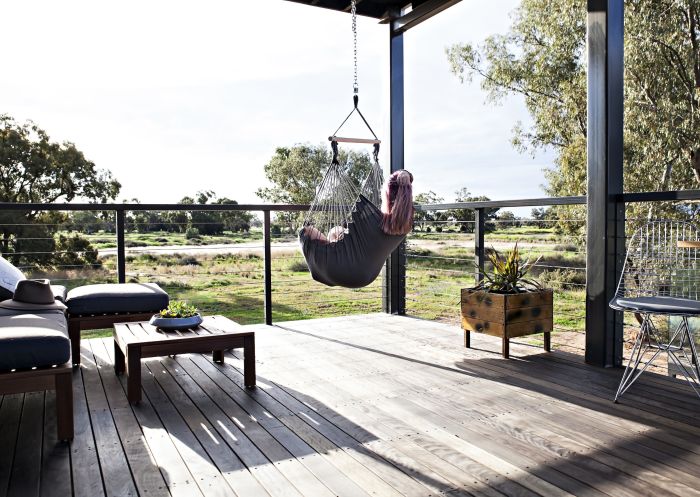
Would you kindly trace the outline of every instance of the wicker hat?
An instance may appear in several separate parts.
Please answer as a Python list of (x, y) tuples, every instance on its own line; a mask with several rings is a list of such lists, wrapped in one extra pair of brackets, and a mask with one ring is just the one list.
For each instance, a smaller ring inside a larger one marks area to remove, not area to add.
[(12, 299), (0, 302), (0, 307), (8, 309), (29, 310), (43, 310), (56, 309), (65, 310), (66, 306), (60, 302), (56, 301), (53, 291), (50, 285), (50, 281), (46, 279), (27, 279), (18, 282)]

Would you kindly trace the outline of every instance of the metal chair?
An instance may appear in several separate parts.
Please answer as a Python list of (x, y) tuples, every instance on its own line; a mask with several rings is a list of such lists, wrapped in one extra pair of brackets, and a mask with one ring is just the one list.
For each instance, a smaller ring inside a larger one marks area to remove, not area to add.
[[(674, 363), (696, 393), (700, 397), (700, 372), (696, 347), (688, 322), (688, 317), (700, 317), (700, 241), (697, 228), (688, 222), (655, 221), (648, 223), (637, 230), (630, 241), (624, 266), (615, 297), (610, 302), (610, 307), (617, 310), (634, 313), (640, 323), (640, 330), (635, 342), (615, 397), (615, 403), (642, 374), (661, 352), (666, 352), (670, 362)], [(653, 315), (662, 316), (677, 316), (681, 318), (675, 330), (668, 329), (668, 339), (664, 339), (663, 335), (651, 319)], [(642, 363), (643, 359), (649, 350), (654, 351), (650, 359)]]

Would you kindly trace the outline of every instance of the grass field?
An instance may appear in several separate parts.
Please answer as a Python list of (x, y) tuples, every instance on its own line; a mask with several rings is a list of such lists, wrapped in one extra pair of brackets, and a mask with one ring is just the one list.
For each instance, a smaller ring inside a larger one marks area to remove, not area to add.
[[(129, 282), (158, 282), (175, 300), (185, 300), (195, 305), (205, 314), (223, 314), (243, 324), (263, 322), (263, 266), (260, 245), (252, 243), (239, 250), (232, 247), (232, 253), (209, 254), (201, 253), (181, 234), (154, 233), (142, 234), (131, 233), (126, 237), (139, 247), (182, 246), (182, 253), (134, 253), (127, 256), (127, 273)], [(474, 262), (473, 235), (444, 231), (440, 233), (413, 233), (408, 240), (406, 280), (407, 314), (426, 319), (459, 322), (459, 289), (474, 285)], [(584, 280), (585, 255), (580, 247), (560, 237), (551, 230), (529, 227), (496, 230), (486, 235), (486, 246), (501, 249), (512, 247), (517, 240), (526, 258), (538, 261), (537, 275), (555, 290), (555, 346), (579, 348), (585, 322)], [(326, 287), (312, 280), (299, 250), (293, 246), (273, 246), (272, 277), (274, 321), (296, 320), (327, 316), (381, 311), (382, 277), (368, 287), (357, 290)], [(45, 275), (55, 281), (59, 280), (71, 287), (90, 282), (116, 281), (115, 257), (109, 255), (102, 257), (103, 267), (98, 270), (89, 269), (57, 272)], [(246, 235), (229, 234), (219, 237), (201, 237), (201, 245), (261, 242), (259, 230)], [(96, 245), (102, 248), (109, 248), (106, 234), (88, 235)], [(293, 241), (293, 236), (275, 236), (273, 243)], [(93, 331), (92, 336), (107, 336), (111, 330)], [(537, 336), (525, 339), (533, 344), (542, 341)]]

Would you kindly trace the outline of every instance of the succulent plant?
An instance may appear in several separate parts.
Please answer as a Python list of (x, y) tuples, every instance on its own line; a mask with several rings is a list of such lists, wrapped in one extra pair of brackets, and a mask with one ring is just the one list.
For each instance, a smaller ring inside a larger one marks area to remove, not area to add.
[(194, 306), (182, 301), (174, 301), (169, 304), (168, 308), (164, 309), (160, 311), (160, 316), (164, 318), (185, 318), (195, 316), (198, 312), (197, 308)]
[(482, 281), (478, 283), (474, 289), (503, 294), (514, 294), (527, 292), (541, 289), (541, 285), (535, 280), (527, 277), (528, 273), (538, 262), (539, 258), (532, 264), (529, 259), (522, 261), (517, 242), (512, 250), (507, 251), (503, 254), (492, 248), (489, 258), (493, 269), (489, 272), (479, 270), (479, 274), (483, 276)]

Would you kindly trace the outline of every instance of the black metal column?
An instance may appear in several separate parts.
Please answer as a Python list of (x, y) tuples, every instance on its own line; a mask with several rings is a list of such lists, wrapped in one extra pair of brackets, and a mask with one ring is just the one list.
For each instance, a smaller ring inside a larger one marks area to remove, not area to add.
[(623, 129), (624, 7), (623, 0), (588, 0), (588, 25), (587, 40), (588, 62), (588, 133), (587, 152), (588, 168), (586, 326), (586, 362), (602, 366), (619, 366), (622, 360), (622, 318), (620, 314), (610, 309), (608, 303), (614, 294), (624, 257), (624, 204), (618, 201), (617, 195), (623, 193)]
[(263, 213), (264, 261), (264, 316), (265, 324), (272, 325), (272, 303), (271, 260), (271, 228), (270, 211), (266, 209)]
[(485, 248), (484, 244), (485, 224), (485, 208), (479, 208), (475, 210), (475, 223), (474, 227), (475, 243), (474, 250), (475, 248), (475, 263), (476, 267), (475, 274), (475, 284), (480, 282), (484, 279), (485, 259)]
[(118, 283), (126, 283), (126, 267), (125, 244), (125, 212), (122, 208), (116, 211), (116, 225), (117, 251), (117, 269)]
[[(390, 29), (390, 173), (404, 168), (404, 67), (403, 34), (394, 32), (393, 25)], [(386, 313), (405, 315), (405, 271), (406, 259), (404, 242), (391, 255), (386, 263), (383, 290), (383, 308)]]

